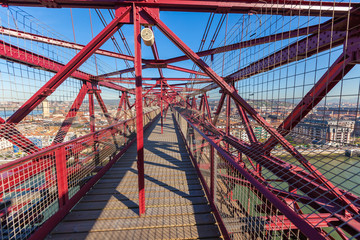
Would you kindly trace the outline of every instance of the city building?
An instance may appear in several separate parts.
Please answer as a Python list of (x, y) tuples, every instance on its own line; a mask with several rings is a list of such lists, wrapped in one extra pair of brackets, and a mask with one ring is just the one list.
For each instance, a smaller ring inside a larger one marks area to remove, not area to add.
[(303, 122), (299, 123), (297, 127), (293, 131), (294, 134), (297, 134), (304, 138), (308, 138), (312, 143), (334, 145), (338, 145), (339, 143), (346, 144), (350, 143), (354, 134), (354, 130), (355, 122), (353, 121), (345, 121), (323, 120), (309, 119), (305, 119)]

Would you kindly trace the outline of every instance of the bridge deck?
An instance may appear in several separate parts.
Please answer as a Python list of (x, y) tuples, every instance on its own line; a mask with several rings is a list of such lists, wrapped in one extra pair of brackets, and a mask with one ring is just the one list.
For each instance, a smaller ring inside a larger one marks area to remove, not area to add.
[(136, 143), (131, 147), (122, 157), (87, 194), (52, 232), (47, 239), (136, 239), (185, 239), (208, 238), (219, 238), (220, 234), (213, 215), (201, 185), (179, 133), (172, 120), (168, 119), (164, 124), (164, 131), (162, 135), (159, 121), (145, 132), (144, 140), (145, 148), (145, 180), (146, 202), (147, 209), (144, 217), (138, 217), (138, 194), (136, 156)]

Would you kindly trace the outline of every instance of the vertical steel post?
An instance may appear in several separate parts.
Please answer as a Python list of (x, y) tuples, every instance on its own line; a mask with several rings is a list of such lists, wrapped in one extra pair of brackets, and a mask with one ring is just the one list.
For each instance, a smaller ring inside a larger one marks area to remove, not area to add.
[(88, 86), (84, 83), (81, 88), (77, 96), (69, 110), (61, 126), (56, 135), (52, 144), (50, 145), (54, 145), (63, 142), (65, 137), (73, 122), (80, 108), (88, 90)]
[[(124, 97), (124, 113), (125, 119), (128, 119), (127, 106), (128, 97), (126, 92), (124, 92), (125, 96)], [(127, 124), (126, 120), (123, 126), (124, 131), (123, 129), (124, 138), (126, 137)], [(127, 142), (127, 139), (124, 139), (124, 141)], [(129, 111), (131, 111), (130, 108)]]
[[(230, 134), (230, 118), (231, 104), (231, 100), (230, 95), (227, 95), (227, 99), (226, 114), (226, 135), (229, 136)], [(230, 144), (226, 143), (226, 147), (229, 151), (229, 145)]]
[(161, 134), (163, 134), (163, 81), (162, 79), (160, 80), (161, 84), (161, 94), (160, 92), (161, 96), (160, 94), (161, 109)]
[(55, 150), (56, 173), (57, 175), (57, 183), (59, 203), (59, 208), (61, 208), (65, 205), (69, 198), (68, 195), (68, 185), (67, 178), (66, 157), (66, 153), (65, 146), (63, 146)]
[(119, 105), (116, 113), (115, 120), (116, 121), (120, 120), (121, 113), (122, 109), (122, 107), (125, 101), (124, 99), (125, 95), (124, 92), (122, 92), (120, 98)]
[(137, 160), (138, 174), (139, 196), (139, 212), (140, 216), (145, 213), (145, 200), (144, 177), (144, 152), (143, 129), (143, 119), (142, 96), (142, 69), (141, 48), (141, 44), (140, 29), (141, 31), (140, 20), (139, 8), (134, 3), (133, 8), (134, 30), (135, 61), (134, 62), (136, 82), (136, 121), (137, 143), (137, 154), (138, 158)]
[(214, 202), (215, 196), (215, 168), (214, 170), (215, 165), (214, 160), (215, 162), (214, 153), (214, 147), (210, 145), (210, 161), (211, 167), (210, 172), (211, 170), (210, 179), (210, 193), (211, 201)]
[[(94, 105), (94, 92), (92, 88), (91, 84), (89, 84), (88, 92), (89, 100), (89, 110), (90, 132), (93, 133), (95, 132), (95, 124)], [(100, 165), (98, 156), (97, 151), (97, 138), (94, 134), (93, 136), (93, 151), (95, 159), (95, 166), (99, 166)]]
[(90, 129), (91, 133), (95, 132), (95, 123), (94, 106), (94, 101), (93, 92), (90, 90), (89, 94), (88, 92), (89, 100), (89, 109), (90, 125)]

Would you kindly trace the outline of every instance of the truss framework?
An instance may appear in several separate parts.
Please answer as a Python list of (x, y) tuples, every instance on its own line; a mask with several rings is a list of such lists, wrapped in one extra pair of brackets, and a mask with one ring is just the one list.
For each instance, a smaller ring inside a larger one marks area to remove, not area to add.
[[(158, 11), (202, 11), (236, 13), (242, 13), (258, 8), (259, 4), (240, 1), (219, 2), (215, 1), (172, 1), (162, 0), (141, 2), (135, 1), (76, 1), (10, 1), (2, 1), (3, 5), (41, 6), (52, 7), (83, 7), (116, 8), (115, 18), (86, 46), (60, 40), (43, 37), (2, 27), (0, 31), (5, 34), (64, 47), (80, 50), (78, 54), (65, 65), (2, 41), (0, 49), (0, 57), (33, 67), (38, 67), (57, 73), (7, 120), (1, 119), (0, 137), (4, 137), (33, 156), (37, 156), (42, 151), (16, 129), (16, 125), (49, 96), (70, 76), (83, 82), (82, 86), (55, 138), (53, 148), (62, 143), (87, 94), (89, 98), (90, 127), (93, 151), (97, 151), (96, 143), (99, 137), (96, 133), (94, 118), (94, 95), (111, 128), (108, 132), (117, 146), (115, 130), (121, 130), (117, 123), (126, 110), (136, 108), (136, 134), (138, 158), (139, 208), (140, 215), (145, 214), (145, 202), (143, 136), (143, 105), (150, 106), (155, 103), (160, 106), (161, 126), (168, 109), (172, 108), (194, 130), (202, 136), (202, 143), (199, 148), (189, 151), (194, 153), (203, 152), (205, 148), (210, 146), (210, 185), (206, 190), (224, 237), (230, 237), (215, 205), (215, 152), (230, 165), (233, 170), (239, 172), (245, 179), (231, 178), (240, 185), (251, 184), (251, 191), (267, 199), (269, 206), (274, 206), (289, 221), (288, 228), (292, 227), (300, 230), (307, 237), (317, 239), (326, 238), (320, 228), (340, 225), (348, 234), (355, 235), (360, 231), (358, 197), (335, 186), (293, 146), (285, 137), (339, 82), (359, 61), (359, 28), (352, 28), (359, 21), (357, 5), (322, 2), (322, 15), (330, 14), (337, 19), (323, 24), (242, 42), (196, 53), (192, 50), (161, 21)], [(234, 88), (234, 82), (296, 61), (298, 55), (309, 57), (334, 46), (347, 46), (331, 66), (308, 92), (278, 128), (274, 129)], [(220, 76), (203, 61), (201, 57), (291, 38), (295, 36), (308, 36), (228, 76)], [(142, 59), (140, 34), (141, 24), (150, 24), (155, 26), (186, 55), (170, 59), (160, 59), (156, 45), (152, 48), (154, 60)], [(97, 76), (82, 72), (77, 69), (94, 53), (127, 60), (134, 62), (134, 67)], [(99, 49), (101, 45), (120, 29), (123, 24), (134, 24), (135, 57)], [(70, 210), (75, 201), (69, 199), (67, 184), (64, 180), (67, 157), (72, 150), (64, 147), (54, 150), (59, 188), (58, 192), (59, 204), (66, 207), (60, 209), (61, 215)], [(212, 82), (206, 87), (201, 89), (178, 87), (183, 84), (170, 84), (166, 81), (187, 81), (187, 78), (165, 78), (162, 72), (164, 68), (195, 74), (208, 77), (191, 80), (200, 83)], [(250, 143), (245, 142), (230, 135), (230, 108), (232, 100), (240, 116)], [(102, 98), (99, 85), (121, 91), (120, 103), (115, 116), (110, 115)], [(262, 174), (262, 168), (268, 169), (293, 188), (286, 193), (272, 186)], [(286, 15), (299, 11), (296, 4), (285, 1), (280, 4), (270, 4), (268, 8), (278, 14)], [(279, 144), (301, 164), (302, 168), (293, 165), (271, 154), (271, 150)], [(215, 88), (220, 88), (222, 94), (216, 112), (212, 115), (206, 92)], [(310, 216), (299, 212), (285, 204), (289, 200), (295, 204), (308, 204), (319, 210), (320, 214)], [(263, 144), (256, 137), (249, 117), (254, 120), (270, 134), (270, 138)], [(169, 64), (191, 59), (203, 72), (198, 72)], [(215, 126), (226, 101), (226, 120), (225, 132)], [(160, 78), (142, 78), (142, 71), (146, 68), (158, 68)], [(310, 14), (315, 15), (319, 13), (318, 2), (302, 2), (300, 6), (306, 10), (311, 7)], [(135, 78), (119, 78), (111, 77), (122, 73), (135, 71)], [(135, 84), (135, 89), (126, 89), (115, 82), (123, 82)], [(242, 162), (242, 155), (246, 155), (254, 169), (247, 168)], [(52, 218), (44, 226), (55, 226), (60, 219)], [(137, 98), (132, 106), (129, 101), (129, 94), (134, 94)], [(350, 19), (340, 17), (349, 10), (351, 14)], [(319, 196), (334, 200), (329, 202), (317, 200)], [(299, 188), (307, 196), (301, 196), (295, 192)], [(143, 84), (145, 80), (157, 81), (155, 84)], [(34, 232), (33, 239), (45, 233)], [(200, 95), (200, 103), (197, 107), (196, 95)], [(238, 151), (237, 157), (230, 151), (234, 148)], [(12, 173), (18, 176), (22, 175), (22, 170)], [(351, 31), (345, 28), (348, 20)], [(316, 39), (323, 39), (320, 47)], [(1, 166), (1, 173), (9, 166)], [(19, 183), (24, 181), (24, 177), (18, 177)], [(20, 160), (10, 165), (19, 164), (24, 160)], [(37, 172), (29, 172), (28, 178)], [(192, 94), (181, 94), (187, 90)], [(224, 174), (225, 179), (232, 176)], [(329, 38), (329, 30), (333, 34)], [(81, 145), (80, 141), (73, 145)]]

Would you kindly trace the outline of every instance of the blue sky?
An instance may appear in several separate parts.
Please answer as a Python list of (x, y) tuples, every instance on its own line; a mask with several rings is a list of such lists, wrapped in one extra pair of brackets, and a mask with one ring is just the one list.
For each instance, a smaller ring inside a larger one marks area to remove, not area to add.
[[(161, 19), (192, 49), (196, 51), (198, 48), (210, 13), (193, 13), (171, 12), (160, 12)], [(66, 37), (70, 40), (74, 40), (70, 9), (57, 9), (35, 8), (22, 8), (41, 21)], [(88, 9), (72, 9), (73, 19), (74, 24), (76, 41), (82, 44), (86, 44), (91, 37), (90, 18)], [(181, 51), (176, 48), (157, 28), (154, 32), (159, 52), (160, 58), (164, 59), (183, 55)], [(129, 25), (121, 27), (131, 48), (133, 45), (133, 25)], [(95, 11), (91, 10), (94, 34), (98, 33), (103, 27)], [(143, 45), (142, 50), (143, 58), (148, 59), (153, 58), (150, 48)], [(228, 25), (231, 26), (238, 20), (239, 16), (235, 15), (229, 15)], [(220, 41), (223, 40), (225, 32), (225, 23), (221, 32), (214, 46), (217, 46)], [(208, 42), (211, 37), (220, 16), (221, 15), (217, 14), (210, 34), (209, 35)], [(189, 61), (180, 63), (183, 66), (192, 68), (192, 63)], [(108, 42), (102, 48), (113, 50), (112, 44)], [(170, 77), (178, 72), (172, 71), (168, 71), (166, 76)], [(102, 10), (105, 17), (110, 20), (107, 10)], [(154, 72), (157, 77), (157, 71), (150, 70), (146, 70), (146, 73)], [(207, 47), (209, 42), (204, 45)], [(188, 74), (183, 75), (188, 77)]]
[[(295, 83), (290, 85), (296, 85), (295, 93), (303, 94), (299, 89), (309, 89), (312, 84), (303, 87), (304, 83), (310, 83), (319, 78), (325, 70), (319, 67), (327, 66), (336, 59), (340, 52), (334, 52), (329, 56), (324, 56), (318, 60), (314, 58), (306, 60), (308, 67), (305, 67), (300, 63), (289, 67), (284, 65), (283, 70), (276, 69), (243, 81), (245, 86), (242, 90), (244, 98), (251, 96), (264, 96), (260, 94), (256, 94), (256, 91), (278, 91), (278, 98), (283, 98), (288, 99), (294, 96), (291, 91), (287, 91), (288, 96), (284, 96), (284, 90), (270, 89), (274, 87), (265, 83), (277, 75), (285, 76), (281, 79), (277, 80), (281, 86), (285, 86), (293, 80), (285, 74), (306, 71), (318, 64), (317, 73), (302, 74), (305, 79), (300, 79)], [(262, 19), (261, 24), (256, 15), (251, 16), (238, 14), (229, 14), (228, 23), (228, 43), (240, 42), (241, 30), (241, 24), (237, 25), (232, 33), (230, 30), (237, 22), (243, 18), (247, 19), (245, 25), (246, 29), (245, 40), (264, 36), (278, 32), (285, 31), (319, 23), (328, 19), (323, 17), (321, 21), (314, 17), (307, 25), (308, 17), (294, 18), (292, 24), (288, 23), (290, 19), (289, 17), (271, 17), (267, 21), (266, 17), (259, 15)], [(161, 12), (160, 17), (192, 50), (197, 51), (210, 13)], [(70, 9), (26, 8), (22, 8), (41, 22), (47, 25), (62, 35), (69, 41), (74, 41)], [(72, 9), (73, 14), (76, 42), (83, 44), (88, 43), (91, 38), (91, 29), (88, 9)], [(241, 67), (244, 67), (257, 59), (267, 55), (286, 45), (292, 43), (295, 39), (279, 41), (275, 44), (269, 44), (242, 50)], [(180, 50), (175, 47), (156, 27), (154, 31), (158, 47), (160, 58), (165, 59), (178, 56), (183, 54)], [(215, 59), (214, 64), (215, 70), (220, 74), (223, 58), (227, 65), (223, 75), (230, 74), (239, 68), (237, 61), (239, 52), (235, 51), (224, 56), (219, 54)], [(357, 95), (358, 89), (358, 83), (353, 81), (347, 81), (346, 85), (336, 87), (342, 91), (337, 90), (336, 95), (344, 95), (352, 90), (352, 96)], [(133, 47), (133, 25), (124, 25), (122, 29), (131, 48)], [(95, 11), (91, 10), (92, 21), (95, 35), (103, 28)], [(171, 70), (164, 70), (165, 77), (189, 77), (188, 73), (181, 73)], [(142, 47), (143, 58), (148, 59), (153, 59), (151, 49), (143, 44)], [(158, 77), (158, 73), (156, 69), (147, 69), (143, 71), (143, 77)], [(205, 50), (208, 45), (221, 14), (217, 14), (205, 46)], [(214, 46), (219, 46), (224, 38), (225, 34), (225, 23)], [(193, 63), (189, 61), (185, 61), (178, 64), (173, 64), (192, 69)], [(114, 51), (113, 45), (109, 40), (102, 48)], [(357, 68), (348, 75), (353, 78), (359, 77)], [(111, 65), (114, 70), (115, 68), (114, 59), (106, 59), (104, 61)], [(117, 60), (118, 69), (127, 68), (122, 62)], [(110, 19), (107, 10), (103, 10), (103, 14), (109, 23)], [(216, 99), (219, 95), (217, 90), (212, 92), (212, 97)], [(257, 89), (253, 88), (255, 81), (259, 83)], [(124, 48), (120, 40), (118, 39), (122, 49)]]

